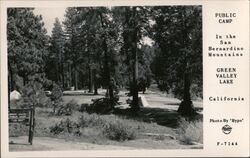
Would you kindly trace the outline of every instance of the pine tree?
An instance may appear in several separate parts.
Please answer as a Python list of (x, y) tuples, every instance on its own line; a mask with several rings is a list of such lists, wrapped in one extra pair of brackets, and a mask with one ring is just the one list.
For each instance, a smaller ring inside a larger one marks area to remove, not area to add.
[(44, 75), (44, 66), (47, 53), (48, 41), (48, 37), (44, 28), (44, 24), (42, 21), (42, 16), (34, 15), (32, 8), (8, 8), (7, 13), (8, 17), (7, 22), (7, 29), (8, 51), (8, 66), (11, 90), (15, 89), (16, 85), (18, 81), (17, 79), (20, 75), (23, 81), (23, 85), (26, 85), (29, 81), (36, 80), (43, 83), (46, 79)]
[(46, 70), (48, 78), (49, 79), (54, 81), (58, 84), (62, 85), (63, 89), (65, 87), (64, 72), (64, 57), (65, 59), (64, 50), (64, 43), (65, 45), (64, 33), (62, 29), (61, 23), (60, 23), (58, 18), (55, 19), (54, 27), (52, 31), (52, 36), (51, 36), (49, 52), (48, 61), (46, 65)]
[(154, 29), (154, 33), (152, 36), (156, 42), (160, 49), (156, 56), (152, 67), (157, 81), (160, 88), (167, 91), (171, 90), (177, 97), (182, 98), (182, 102), (178, 110), (180, 113), (189, 115), (195, 113), (192, 103), (191, 98), (190, 89), (192, 84), (198, 84), (201, 88), (202, 84), (202, 59), (201, 26), (201, 8), (198, 6), (171, 6), (167, 7), (154, 7), (154, 18), (155, 22)]
[(123, 40), (121, 51), (125, 58), (125, 62), (127, 66), (127, 75), (129, 76), (130, 88), (133, 98), (132, 104), (132, 108), (135, 112), (136, 111), (140, 109), (138, 101), (138, 85), (139, 73), (138, 69), (139, 65), (138, 60), (138, 54), (140, 42), (146, 29), (145, 29), (148, 25), (149, 20), (148, 18), (149, 8), (147, 7), (139, 7), (135, 6), (133, 7), (117, 7), (113, 9), (117, 23), (120, 23), (121, 31), (123, 33), (121, 33)]
[(77, 14), (77, 9), (74, 7), (70, 8), (67, 8), (66, 10), (65, 19), (63, 22), (65, 30), (65, 39), (66, 37), (65, 46), (65, 55), (68, 71), (67, 69), (68, 86), (74, 86), (76, 91), (78, 88), (78, 73), (79, 65), (79, 52), (78, 43), (79, 45), (80, 41), (78, 41), (78, 36), (77, 27), (78, 27), (76, 22)]

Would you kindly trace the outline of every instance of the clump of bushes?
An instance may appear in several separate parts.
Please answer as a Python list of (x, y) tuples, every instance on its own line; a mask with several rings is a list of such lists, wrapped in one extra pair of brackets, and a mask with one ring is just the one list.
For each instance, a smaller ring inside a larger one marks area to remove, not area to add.
[(79, 108), (79, 106), (75, 100), (73, 99), (71, 100), (67, 103), (66, 104), (62, 104), (58, 107), (57, 114), (58, 115), (64, 115), (69, 116), (67, 115), (72, 115), (74, 109), (75, 110)]
[(113, 100), (110, 99), (105, 97), (106, 98), (102, 98), (93, 100), (93, 101), (92, 105), (91, 103), (88, 109), (86, 110), (90, 113), (106, 114), (108, 114), (112, 112), (113, 110), (114, 105), (115, 105)]
[(102, 131), (105, 136), (110, 139), (113, 140), (119, 141), (132, 140), (136, 138), (136, 133), (135, 129), (134, 129), (125, 123), (119, 120), (117, 120), (110, 122), (106, 123)]
[(83, 105), (82, 103), (79, 107), (78, 111), (81, 112), (87, 112), (90, 106), (88, 105), (90, 104), (85, 103)]
[(128, 125), (128, 124), (125, 120), (118, 118), (114, 116), (110, 117), (104, 116), (100, 116), (96, 114), (92, 114), (84, 113), (77, 121), (73, 121), (69, 119), (63, 120), (51, 127), (50, 128), (50, 132), (56, 135), (59, 134), (64, 133), (68, 133), (80, 136), (82, 135), (81, 130), (82, 129), (93, 129), (103, 137), (111, 140), (120, 141), (132, 140), (136, 138), (136, 128)]
[(103, 135), (104, 136), (109, 139), (119, 141), (132, 140), (136, 138), (136, 129), (128, 125), (126, 121), (122, 119), (120, 119), (116, 117), (110, 117), (100, 116), (96, 114), (84, 114), (79, 120), (81, 128), (82, 127), (98, 127)]
[(51, 98), (53, 109), (53, 113), (56, 114), (56, 109), (60, 106), (62, 106), (62, 102), (63, 102), (62, 98), (63, 94), (62, 89), (59, 87), (60, 86), (54, 83), (53, 86), (53, 87), (50, 98)]
[(181, 119), (178, 124), (179, 124), (179, 128), (177, 129), (178, 135), (178, 139), (184, 143), (187, 144), (191, 145), (195, 143), (203, 143), (203, 124), (201, 120), (197, 120), (189, 121), (185, 119)]
[(63, 120), (62, 120), (58, 123), (57, 123), (53, 126), (50, 127), (50, 132), (56, 135), (64, 132), (65, 133), (72, 133), (72, 134), (80, 136), (81, 135), (80, 128), (79, 124), (73, 121), (68, 118)]
[(81, 127), (101, 127), (105, 125), (106, 121), (107, 120), (102, 117), (96, 114), (90, 114), (84, 113), (79, 119), (79, 123)]

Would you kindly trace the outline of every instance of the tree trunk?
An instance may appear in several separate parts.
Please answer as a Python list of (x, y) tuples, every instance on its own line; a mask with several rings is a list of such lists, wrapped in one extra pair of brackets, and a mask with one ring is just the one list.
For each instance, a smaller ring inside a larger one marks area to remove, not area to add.
[(71, 76), (70, 73), (70, 65), (68, 62), (67, 66), (66, 79), (67, 84), (66, 82), (67, 86), (65, 87), (69, 88), (71, 84), (70, 77)]
[(133, 48), (134, 63), (133, 66), (134, 70), (133, 71), (133, 93), (132, 108), (137, 111), (138, 109), (139, 111), (140, 106), (139, 108), (138, 97), (138, 64), (137, 53), (136, 48)]
[(93, 82), (92, 71), (90, 65), (89, 66), (89, 93), (93, 93)]
[(59, 61), (55, 61), (55, 67), (56, 73), (55, 71), (56, 77), (56, 82), (58, 85), (61, 81), (60, 80), (60, 73), (59, 75), (60, 69), (59, 70), (60, 65), (59, 67)]
[(16, 85), (14, 77), (15, 75), (13, 71), (12, 71), (10, 67), (9, 69), (8, 75), (9, 79), (9, 90), (11, 91), (16, 90)]
[[(132, 42), (132, 46), (133, 62), (134, 60), (133, 65), (133, 92), (132, 109), (135, 109), (133, 110), (138, 111), (140, 109), (138, 99), (139, 99), (138, 96), (138, 65), (137, 44), (137, 30), (135, 22), (136, 23), (134, 20), (134, 28), (135, 26), (133, 33)], [(136, 15), (136, 7), (134, 7), (133, 12), (134, 15), (132, 16), (135, 17)]]
[(73, 79), (72, 70), (72, 64), (70, 64), (69, 67), (69, 83), (71, 88), (73, 85), (73, 81), (72, 77)]
[(62, 87), (64, 90), (65, 86), (65, 81), (64, 74), (64, 70), (63, 61), (61, 64), (61, 69), (62, 83)]
[(111, 101), (115, 100), (114, 99), (114, 94), (113, 87), (110, 83), (109, 88), (109, 96)]
[(77, 71), (76, 64), (74, 64), (74, 82), (75, 90), (78, 90), (78, 76)]
[[(88, 72), (88, 79), (89, 77), (88, 83), (88, 87), (89, 91), (87, 92), (92, 93), (93, 93), (93, 86), (94, 88), (93, 82), (92, 71), (91, 62), (91, 58), (90, 53), (87, 49), (88, 55), (88, 59), (87, 57), (88, 61), (87, 59), (88, 64), (87, 62), (88, 66), (87, 64)], [(89, 46), (86, 46), (86, 50), (88, 47)]]
[[(105, 86), (109, 86), (107, 88), (108, 95), (111, 101), (115, 100), (114, 99), (114, 94), (112, 85), (111, 80), (110, 66), (109, 64), (108, 49), (106, 40), (106, 36), (104, 33), (103, 38), (102, 45), (104, 52), (104, 68), (105, 82)], [(103, 16), (102, 18), (102, 13), (100, 13), (101, 24), (104, 29)]]
[[(190, 93), (190, 87), (191, 83), (190, 72), (188, 72), (189, 63), (187, 61), (187, 55), (185, 51), (184, 58), (185, 56), (184, 66), (185, 64), (184, 68), (185, 68), (183, 80), (184, 82), (184, 89), (183, 100), (180, 105), (177, 111), (183, 115), (191, 115), (196, 114), (195, 110), (194, 109), (193, 104), (191, 100)], [(187, 45), (188, 35), (186, 29), (185, 16), (186, 18), (185, 10), (183, 10), (182, 13), (182, 19), (181, 23), (183, 28), (182, 33), (182, 45), (185, 49), (186, 48), (189, 46)]]
[(191, 100), (190, 93), (190, 89), (191, 81), (189, 72), (185, 72), (184, 75), (184, 91), (183, 100), (180, 105), (178, 109), (178, 112), (184, 115), (192, 115), (196, 113), (194, 109), (193, 104)]
[(96, 74), (96, 69), (93, 70), (94, 84), (94, 95), (98, 95), (98, 88)]
[(63, 53), (64, 52), (60, 51), (59, 58), (59, 70), (60, 84), (62, 84), (62, 88), (64, 88), (64, 75), (63, 60)]

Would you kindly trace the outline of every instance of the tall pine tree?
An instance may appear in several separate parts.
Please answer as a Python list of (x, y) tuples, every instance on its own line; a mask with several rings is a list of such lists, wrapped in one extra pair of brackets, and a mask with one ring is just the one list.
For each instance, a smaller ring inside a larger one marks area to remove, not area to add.
[(64, 72), (64, 57), (65, 59), (64, 50), (64, 43), (65, 45), (64, 33), (62, 29), (61, 23), (60, 23), (58, 18), (56, 18), (55, 21), (54, 26), (52, 30), (52, 33), (50, 41), (49, 53), (48, 60), (46, 66), (46, 70), (48, 78), (49, 79), (55, 81), (55, 82), (63, 87), (65, 87)]
[[(35, 15), (32, 8), (8, 8), (7, 13), (8, 17), (7, 22), (7, 29), (8, 51), (8, 67), (10, 84), (11, 90), (16, 89), (17, 82), (20, 81), (16, 78), (20, 77), (23, 82), (23, 85), (27, 84), (30, 80), (36, 80), (43, 83), (46, 79), (44, 73), (45, 60), (47, 55), (48, 40), (48, 36), (46, 35), (46, 31), (44, 27), (44, 23), (42, 21), (42, 16)], [(20, 82), (19, 85), (22, 85)]]
[(155, 20), (153, 37), (160, 49), (155, 58), (152, 67), (158, 84), (161, 89), (167, 91), (171, 90), (176, 96), (182, 99), (181, 103), (178, 110), (180, 113), (190, 115), (195, 113), (191, 99), (191, 95), (190, 90), (192, 85), (196, 84), (200, 87), (202, 87), (202, 37), (201, 29), (202, 25), (201, 20), (201, 6), (169, 6), (167, 7), (154, 7), (154, 20)]

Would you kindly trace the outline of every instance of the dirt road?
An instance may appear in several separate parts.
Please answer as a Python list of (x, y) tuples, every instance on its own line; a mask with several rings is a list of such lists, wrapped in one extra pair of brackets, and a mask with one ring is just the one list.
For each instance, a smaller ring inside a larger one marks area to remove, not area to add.
[(63, 139), (60, 139), (48, 137), (35, 137), (33, 143), (33, 145), (31, 145), (26, 141), (28, 140), (27, 136), (22, 136), (18, 137), (10, 137), (10, 141), (9, 148), (10, 151), (52, 151), (73, 150), (77, 151), (82, 150), (128, 150), (149, 149), (201, 149), (203, 145), (201, 144), (188, 145), (184, 145), (180, 144), (177, 140), (170, 139), (162, 140), (164, 141), (145, 139), (140, 139), (124, 142), (124, 146), (120, 145), (102, 145), (90, 143), (83, 142), (67, 141)]
[(65, 141), (64, 139), (60, 139), (48, 137), (35, 137), (33, 143), (34, 141), (33, 145), (31, 145), (27, 142), (28, 140), (27, 136), (22, 136), (18, 137), (10, 137), (10, 147), (9, 145), (10, 151), (47, 151), (66, 150), (96, 150), (100, 149), (105, 150), (105, 149), (114, 150), (118, 149), (122, 150), (127, 149), (136, 149), (132, 147), (119, 146), (107, 145), (99, 145), (90, 143), (82, 142)]

